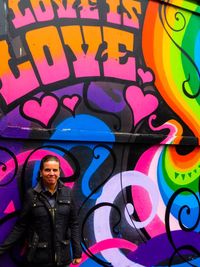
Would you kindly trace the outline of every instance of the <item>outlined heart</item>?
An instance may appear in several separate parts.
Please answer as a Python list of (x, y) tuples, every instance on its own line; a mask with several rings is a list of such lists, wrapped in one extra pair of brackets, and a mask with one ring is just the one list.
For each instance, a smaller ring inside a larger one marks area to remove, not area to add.
[(134, 126), (140, 121), (144, 118), (152, 113), (156, 110), (158, 106), (158, 102), (157, 98), (153, 95), (152, 94), (148, 94), (144, 95), (142, 89), (137, 86), (136, 86), (132, 85), (134, 86), (130, 86), (126, 89), (125, 96), (127, 101), (132, 110), (134, 119)]
[(153, 81), (154, 79), (153, 75), (150, 69), (149, 69), (145, 71), (141, 68), (138, 68), (137, 72), (140, 77), (142, 80), (143, 84), (145, 83), (149, 83)]
[(64, 96), (62, 99), (63, 106), (70, 110), (73, 114), (75, 112), (75, 108), (77, 107), (81, 100), (79, 95), (73, 95), (71, 96)]
[(55, 95), (44, 95), (39, 99), (35, 97), (30, 100), (26, 101), (23, 106), (22, 113), (22, 114), (25, 118), (30, 119), (36, 122), (41, 124), (43, 126), (48, 127), (51, 123), (56, 114), (56, 112), (58, 109), (58, 101)]

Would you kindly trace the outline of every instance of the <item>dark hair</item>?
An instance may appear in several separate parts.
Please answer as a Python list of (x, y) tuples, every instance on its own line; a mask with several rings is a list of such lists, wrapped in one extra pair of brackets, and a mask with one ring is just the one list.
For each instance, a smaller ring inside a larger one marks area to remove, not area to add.
[(45, 161), (46, 162), (51, 161), (55, 161), (59, 163), (59, 167), (60, 165), (60, 161), (57, 156), (49, 155), (44, 156), (41, 160), (40, 167), (40, 171), (43, 169)]

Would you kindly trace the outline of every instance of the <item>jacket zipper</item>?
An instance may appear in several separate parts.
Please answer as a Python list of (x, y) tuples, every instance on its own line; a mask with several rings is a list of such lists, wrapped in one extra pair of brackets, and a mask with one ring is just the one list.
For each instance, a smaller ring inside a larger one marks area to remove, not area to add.
[[(44, 201), (44, 204), (48, 202), (48, 206), (49, 206), (48, 208), (46, 204), (46, 206), (49, 211), (50, 214), (52, 219), (53, 235), (53, 239), (54, 253), (55, 253), (54, 256), (55, 264), (57, 264), (57, 256), (55, 244), (55, 214), (56, 208), (51, 206), (49, 202)], [(56, 197), (55, 206), (57, 201), (57, 196), (56, 194)], [(43, 194), (43, 198), (45, 198), (46, 200), (46, 198)]]
[[(56, 208), (50, 208), (50, 210), (52, 217), (53, 221), (53, 225), (55, 225), (55, 214)], [(55, 263), (57, 263), (57, 257), (56, 248), (55, 251), (55, 256), (54, 254)]]

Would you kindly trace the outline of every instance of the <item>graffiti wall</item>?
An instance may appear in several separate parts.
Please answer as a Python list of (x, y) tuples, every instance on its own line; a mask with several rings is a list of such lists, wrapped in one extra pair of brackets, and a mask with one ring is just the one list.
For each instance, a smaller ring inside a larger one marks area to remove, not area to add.
[[(175, 0), (12, 0), (1, 0), (0, 5), (0, 166), (0, 242), (1, 244), (12, 228), (18, 216), (24, 195), (28, 188), (35, 185), (40, 161), (43, 156), (50, 153), (58, 156), (61, 161), (62, 181), (73, 190), (77, 203), (81, 229), (81, 238), (83, 250), (83, 262), (78, 266), (85, 267), (111, 266), (116, 267), (132, 267), (175, 266), (179, 267), (200, 266), (200, 244), (199, 240), (200, 222), (200, 200), (199, 195), (200, 155), (199, 139), (200, 117), (200, 7), (197, 1)], [(0, 267), (22, 267), (23, 248), (20, 244), (0, 258)]]

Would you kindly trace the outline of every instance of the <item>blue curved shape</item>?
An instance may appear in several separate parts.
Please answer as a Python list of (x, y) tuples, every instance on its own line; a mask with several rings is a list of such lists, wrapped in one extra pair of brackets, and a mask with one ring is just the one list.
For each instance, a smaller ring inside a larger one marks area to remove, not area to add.
[(83, 141), (92, 142), (115, 142), (115, 138), (114, 134), (110, 128), (101, 120), (97, 118), (90, 115), (85, 115), (81, 114), (83, 115), (76, 115), (75, 117), (71, 117), (65, 120), (57, 126), (57, 128), (56, 132), (52, 135), (51, 139), (54, 140), (61, 140), (78, 141), (85, 142)]
[[(82, 146), (86, 146), (92, 149), (94, 149), (96, 145), (96, 141), (97, 142), (107, 141), (106, 142), (110, 148), (113, 142), (115, 142), (115, 138), (114, 134), (108, 126), (104, 122), (97, 118), (90, 115), (76, 115), (78, 116), (68, 118), (58, 125), (56, 132), (52, 135), (51, 140), (62, 140), (79, 141), (83, 142)], [(102, 146), (98, 148), (98, 157), (94, 157), (90, 165), (83, 176), (82, 183), (82, 191), (85, 196), (89, 196), (92, 192), (89, 185), (89, 181), (95, 172), (103, 163), (109, 155), (109, 150)], [(73, 147), (80, 146), (80, 143), (76, 144), (67, 142), (63, 144), (65, 149), (69, 150)], [(91, 199), (97, 199), (100, 195), (102, 190), (100, 190), (94, 194), (92, 194)]]
[[(80, 267), (99, 267), (100, 265), (100, 264), (95, 262), (92, 258), (88, 258), (87, 260), (80, 265)], [(103, 261), (104, 262), (109, 263), (106, 261), (105, 260), (101, 255), (102, 254), (99, 254), (95, 256), (99, 257), (97, 258)], [(112, 267), (112, 265), (110, 266)]]
[[(94, 156), (88, 168), (85, 172), (82, 179), (82, 191), (85, 196), (89, 196), (92, 192), (90, 188), (89, 183), (93, 175), (104, 162), (110, 154), (109, 147), (110, 149), (115, 141), (115, 136), (111, 129), (101, 120), (97, 118), (90, 115), (76, 115), (78, 116), (68, 118), (58, 125), (55, 132), (51, 137), (50, 140), (55, 140), (68, 141), (70, 142), (61, 142), (60, 144), (64, 149), (68, 151), (74, 147), (80, 146), (80, 141), (82, 142), (81, 145), (82, 146), (88, 147), (93, 150)], [(63, 152), (59, 149), (52, 149), (51, 146), (54, 145), (59, 146), (59, 143), (46, 142), (44, 145), (50, 146), (49, 150), (53, 151), (57, 153), (62, 156)], [(35, 185), (36, 181), (37, 174), (39, 169), (39, 163), (36, 163), (34, 168), (32, 180), (32, 184)], [(97, 190), (99, 191), (91, 195), (90, 199), (96, 199), (101, 195), (101, 190)], [(79, 142), (73, 142), (77, 140)]]
[(199, 71), (200, 71), (200, 59), (199, 55), (200, 47), (200, 32), (199, 32), (196, 37), (195, 48), (195, 62), (197, 66)]

